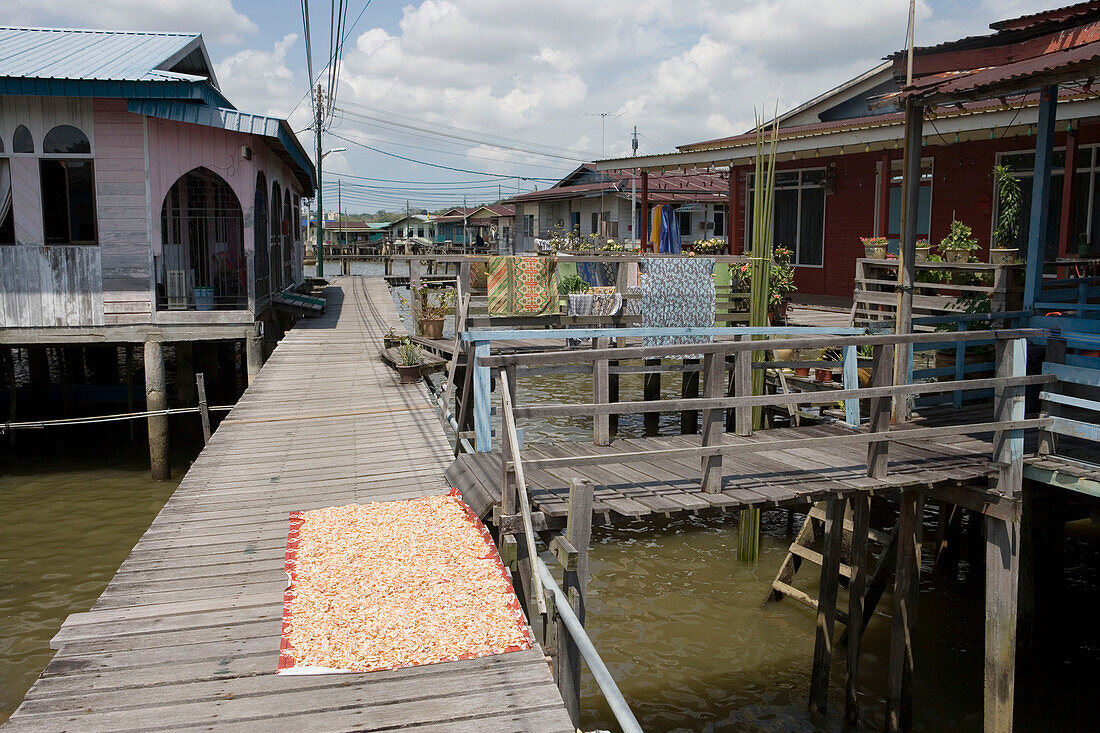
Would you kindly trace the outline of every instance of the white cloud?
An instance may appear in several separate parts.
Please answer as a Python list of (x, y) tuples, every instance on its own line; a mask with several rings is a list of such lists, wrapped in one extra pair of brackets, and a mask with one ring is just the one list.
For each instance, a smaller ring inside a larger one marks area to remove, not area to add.
[(244, 36), (256, 33), (257, 27), (248, 17), (234, 8), (232, 0), (144, 0), (140, 2), (129, 0), (7, 0), (4, 5), (4, 23), (44, 26), (87, 27), (118, 30), (194, 31), (203, 33), (207, 41), (233, 43), (240, 42)]
[[(287, 65), (287, 55), (298, 39), (297, 33), (289, 33), (274, 44), (271, 51), (248, 49), (239, 51), (223, 61), (215, 63), (215, 70), (223, 92), (237, 106), (244, 111), (279, 116), (286, 116), (305, 93), (306, 74), (293, 72)], [(297, 124), (299, 129), (309, 124), (309, 102), (303, 102), (291, 117), (292, 125)]]

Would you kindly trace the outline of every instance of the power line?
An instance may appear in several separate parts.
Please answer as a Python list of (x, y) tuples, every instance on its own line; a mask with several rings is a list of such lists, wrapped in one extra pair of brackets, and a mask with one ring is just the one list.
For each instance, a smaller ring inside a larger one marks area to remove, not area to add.
[[(491, 176), (497, 178), (501, 177), (516, 178), (523, 180), (549, 180), (545, 178), (536, 178), (524, 176), (508, 176), (504, 174), (483, 172), (432, 163), (399, 155), (382, 150), (339, 134), (330, 132), (331, 136), (387, 156), (431, 167), (476, 175)], [(534, 167), (549, 168), (554, 167), (532, 164), (528, 164)], [(431, 151), (436, 153), (453, 154), (445, 151)], [(505, 162), (516, 164), (511, 161), (498, 161)], [(401, 143), (390, 143), (399, 145)]]
[[(328, 67), (327, 64), (315, 77), (310, 74), (310, 83), (307, 90), (291, 109), (284, 117), (288, 119), (294, 112), (306, 97), (312, 97), (315, 86)], [(344, 40), (349, 37), (368, 7), (370, 6), (372, 0), (367, 0), (363, 8), (358, 15), (355, 20), (348, 28), (344, 36)], [(333, 58), (331, 54), (327, 63), (331, 64)]]
[(473, 143), (503, 150), (520, 152), (545, 157), (566, 160), (573, 162), (585, 162), (586, 157), (566, 156), (513, 146), (505, 145), (478, 138), (433, 130), (420, 126), (386, 120), (373, 116), (354, 112), (344, 109), (340, 109), (343, 115), (359, 119), (374, 121), (377, 124), (401, 128), (431, 135)]

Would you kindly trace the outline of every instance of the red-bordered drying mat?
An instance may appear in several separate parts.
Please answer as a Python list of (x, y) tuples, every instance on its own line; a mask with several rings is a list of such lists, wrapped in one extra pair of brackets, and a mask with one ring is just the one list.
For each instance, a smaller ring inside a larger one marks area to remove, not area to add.
[(291, 514), (285, 558), (288, 586), (284, 595), (283, 623), (278, 668), (281, 672), (372, 671), (471, 658), (532, 648), (533, 641), (509, 578), (487, 528), (454, 489), (448, 495), (403, 501), (335, 507)]

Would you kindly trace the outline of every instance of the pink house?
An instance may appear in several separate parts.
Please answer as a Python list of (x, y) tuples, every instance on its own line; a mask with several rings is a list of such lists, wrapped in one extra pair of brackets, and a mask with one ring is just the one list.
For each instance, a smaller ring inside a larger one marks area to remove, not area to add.
[(222, 95), (200, 34), (0, 28), (0, 330), (6, 343), (35, 343), (38, 330), (49, 329), (55, 343), (64, 329), (77, 343), (82, 330), (92, 326), (109, 340), (129, 341), (154, 334), (165, 341), (182, 340), (175, 327), (215, 326), (212, 337), (255, 335), (255, 324), (268, 318), (279, 293), (302, 282), (301, 198), (313, 195), (315, 169), (285, 120), (239, 112)]

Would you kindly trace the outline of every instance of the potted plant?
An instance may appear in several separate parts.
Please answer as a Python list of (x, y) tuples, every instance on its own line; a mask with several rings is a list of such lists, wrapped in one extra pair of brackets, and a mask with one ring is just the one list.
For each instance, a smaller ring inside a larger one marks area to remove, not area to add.
[(957, 220), (952, 220), (950, 234), (939, 242), (939, 249), (946, 262), (955, 263), (964, 263), (968, 261), (971, 253), (978, 249), (978, 241), (973, 236), (971, 227)]
[(421, 367), (422, 353), (419, 346), (411, 342), (408, 338), (403, 338), (397, 348), (398, 354), (397, 370), (399, 374), (400, 384), (410, 384), (419, 382), (421, 378)]
[(920, 239), (916, 241), (915, 252), (915, 262), (926, 262), (929, 258), (931, 248), (927, 239)]
[(1018, 239), (1022, 200), (1020, 182), (1007, 165), (997, 165), (993, 169), (998, 198), (998, 214), (996, 227), (994, 231), (994, 239), (997, 246), (990, 249), (990, 263), (995, 264), (1009, 264), (1014, 260), (1018, 249), (1012, 246)]
[(861, 242), (863, 243), (865, 251), (865, 258), (870, 259), (884, 259), (886, 255), (888, 244), (887, 238), (883, 237), (861, 237)]
[(715, 255), (724, 253), (726, 242), (724, 238), (717, 237), (696, 241), (693, 246), (693, 251), (697, 254)]
[(417, 307), (411, 307), (409, 301), (402, 296), (400, 300), (403, 306), (410, 309), (416, 316), (420, 334), (426, 338), (435, 339), (442, 338), (444, 319), (454, 309), (455, 295), (453, 289), (448, 289), (440, 291), (430, 291), (426, 284), (421, 283), (411, 289), (413, 300)]
[(388, 349), (396, 347), (401, 343), (402, 337), (397, 334), (392, 326), (391, 326), (383, 336), (384, 348)]

